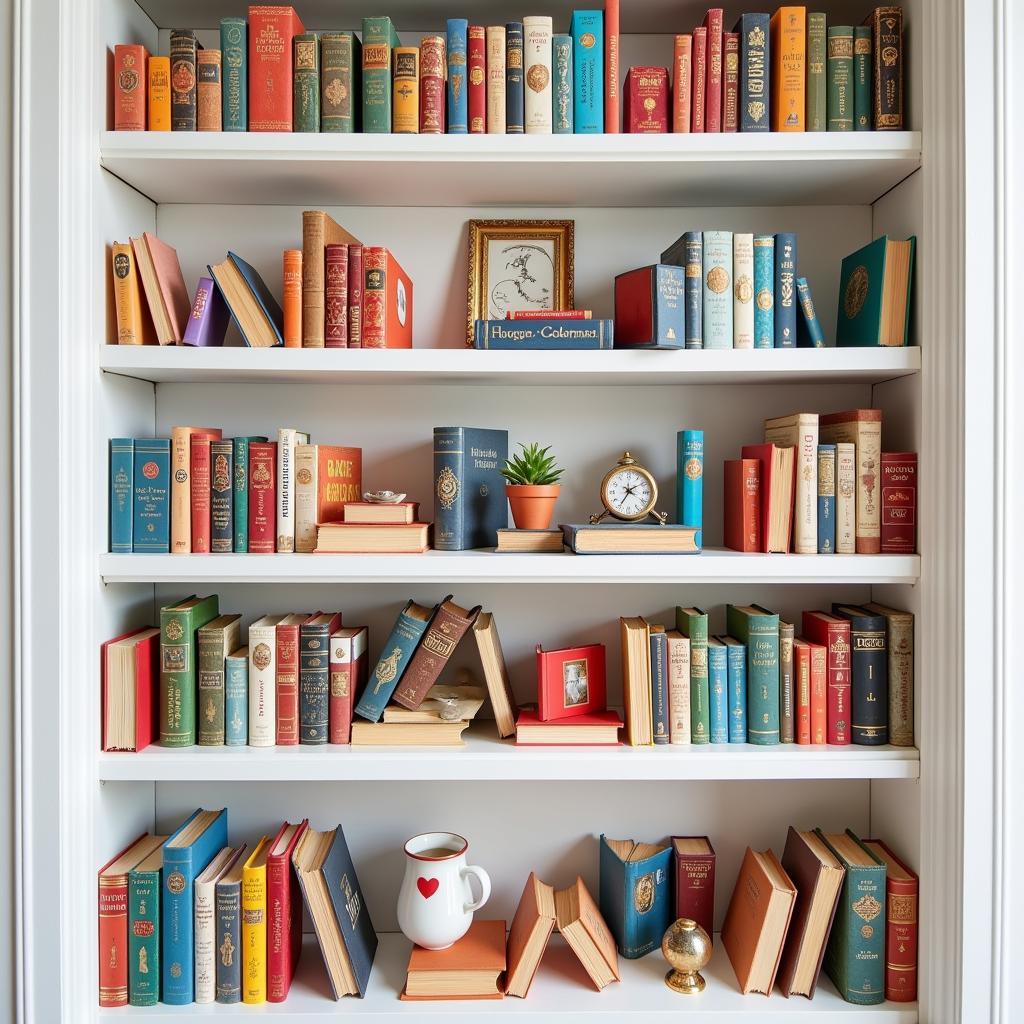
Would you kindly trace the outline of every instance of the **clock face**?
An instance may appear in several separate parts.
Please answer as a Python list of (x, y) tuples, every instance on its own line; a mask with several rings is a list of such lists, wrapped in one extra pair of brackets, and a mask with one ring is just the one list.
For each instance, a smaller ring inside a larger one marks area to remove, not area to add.
[(656, 497), (649, 478), (634, 467), (627, 466), (616, 471), (608, 477), (605, 489), (606, 505), (612, 513), (623, 518), (633, 519), (645, 516), (654, 503)]

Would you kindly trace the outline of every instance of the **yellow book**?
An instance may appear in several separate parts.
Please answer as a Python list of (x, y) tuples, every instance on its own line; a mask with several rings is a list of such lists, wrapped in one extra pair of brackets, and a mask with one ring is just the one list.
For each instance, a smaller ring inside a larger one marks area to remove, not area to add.
[(117, 333), (116, 342), (121, 345), (143, 345), (148, 340), (145, 333), (142, 301), (138, 271), (131, 243), (113, 242), (112, 247), (112, 263)]
[(171, 131), (171, 123), (170, 58), (165, 56), (151, 56), (148, 61), (148, 131)]
[(771, 83), (771, 106), (772, 130), (779, 132), (805, 132), (806, 24), (806, 7), (784, 6), (777, 9), (770, 20)]
[(241, 890), (242, 994), (243, 1004), (265, 1003), (267, 991), (266, 863), (271, 841), (270, 837), (264, 835), (244, 866), (242, 874)]
[(419, 51), (417, 47), (396, 47), (393, 52), (394, 58), (393, 93), (393, 109), (392, 116), (394, 133), (419, 133)]

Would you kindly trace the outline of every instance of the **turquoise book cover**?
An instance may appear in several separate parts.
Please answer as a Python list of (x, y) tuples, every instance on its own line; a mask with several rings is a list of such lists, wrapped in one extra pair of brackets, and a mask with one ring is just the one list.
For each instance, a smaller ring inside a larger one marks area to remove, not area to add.
[(574, 130), (574, 93), (573, 40), (569, 34), (553, 34), (552, 39), (552, 131), (556, 134), (571, 134)]
[[(889, 243), (888, 237), (884, 235), (843, 259), (839, 287), (839, 304), (836, 335), (836, 345), (843, 347), (879, 347), (882, 331), (882, 312)], [(912, 236), (906, 241), (910, 243), (907, 292), (902, 345), (908, 343), (916, 237)]]
[(170, 439), (151, 439), (136, 439), (134, 444), (133, 481), (134, 494), (133, 505), (132, 548), (133, 552), (156, 553), (170, 553), (170, 508), (169, 503), (170, 471)]
[(447, 62), (448, 66), (447, 97), (447, 132), (451, 134), (468, 134), (467, 64), (468, 20), (460, 18), (454, 18), (447, 21)]
[(225, 745), (234, 746), (243, 746), (248, 744), (248, 647), (243, 647), (225, 657)]
[(134, 456), (134, 440), (130, 438), (112, 438), (109, 443), (109, 480), (110, 488), (109, 550), (114, 553), (131, 553), (133, 549)]
[[(703, 517), (704, 430), (682, 430), (677, 432), (676, 459), (676, 488), (677, 520), (679, 524), (697, 528), (702, 531)], [(696, 543), (699, 548), (702, 543), (702, 532), (696, 535)]]
[(575, 134), (600, 134), (604, 132), (604, 12), (599, 10), (577, 10), (572, 13), (570, 32), (573, 42), (574, 130)]
[(670, 869), (672, 848), (633, 843), (629, 840), (611, 840), (602, 834), (600, 838), (599, 871), (599, 905), (601, 913), (613, 935), (620, 954), (628, 959), (636, 959), (659, 948), (664, 934), (672, 920)]
[(366, 133), (390, 133), (392, 129), (392, 55), (394, 48), (401, 45), (399, 38), (390, 17), (380, 16), (362, 18), (362, 130)]
[(779, 615), (757, 605), (739, 606), (729, 604), (727, 608), (727, 632), (747, 647), (747, 739), (750, 744), (772, 745), (780, 743), (780, 673), (779, 650)]
[(160, 1001), (160, 918), (162, 846), (129, 872), (128, 881), (128, 932), (129, 1004), (135, 1006), (154, 1006)]
[(690, 639), (690, 688), (691, 744), (705, 744), (710, 742), (709, 678), (708, 665), (708, 614), (699, 608), (685, 608), (676, 606), (676, 629)]
[(797, 266), (797, 236), (792, 233), (777, 233), (775, 237), (775, 270), (774, 293), (775, 304), (774, 325), (774, 348), (789, 348), (796, 347), (797, 320), (797, 299), (795, 278)]
[(725, 744), (729, 742), (728, 687), (727, 648), (725, 644), (716, 638), (709, 638), (707, 650), (709, 685), (710, 744)]
[(703, 232), (703, 348), (708, 349), (731, 349), (733, 345), (733, 235), (731, 231), (714, 230)]
[(820, 320), (817, 315), (808, 281), (805, 277), (796, 277), (797, 294), (800, 311), (798, 318), (797, 337), (797, 347), (825, 348), (825, 340)]
[(728, 723), (729, 743), (747, 743), (746, 705), (747, 701), (746, 665), (747, 653), (745, 645), (731, 637), (723, 636), (719, 637), (726, 646), (728, 700)]
[(774, 307), (775, 243), (774, 235), (754, 235), (754, 293), (755, 297), (754, 316), (754, 349), (770, 349), (774, 347), (775, 326), (774, 321), (775, 314)]
[(248, 95), (247, 32), (246, 19), (239, 17), (225, 17), (220, 20), (220, 40), (222, 55), (222, 130), (226, 132), (245, 132), (248, 128), (247, 99)]
[(232, 507), (233, 523), (233, 550), (237, 553), (248, 553), (248, 502), (249, 480), (249, 446), (251, 442), (267, 442), (267, 437), (263, 436), (233, 438), (233, 482), (234, 490)]

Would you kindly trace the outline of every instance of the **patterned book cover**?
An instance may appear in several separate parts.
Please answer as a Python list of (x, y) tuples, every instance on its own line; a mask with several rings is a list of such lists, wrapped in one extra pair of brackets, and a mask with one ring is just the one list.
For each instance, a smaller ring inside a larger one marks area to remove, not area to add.
[(196, 711), (197, 633), (199, 629), (218, 615), (218, 599), (215, 594), (204, 598), (192, 597), (178, 604), (162, 608), (160, 615), (161, 634), (160, 645), (160, 709), (159, 716), (161, 745), (174, 747), (191, 746), (196, 743)]
[(727, 649), (724, 643), (715, 637), (709, 637), (707, 643), (709, 686), (709, 714), (710, 726), (709, 741), (713, 744), (724, 744), (729, 742), (728, 729), (728, 680)]
[(354, 32), (321, 33), (320, 128), (321, 132), (342, 133), (352, 133), (360, 129), (362, 109), (361, 96), (361, 73), (362, 53), (360, 40)]
[(830, 25), (827, 30), (827, 131), (853, 131), (855, 116), (854, 59), (854, 39), (852, 26)]
[(246, 19), (239, 17), (225, 17), (220, 20), (220, 43), (222, 55), (222, 131), (248, 131), (248, 36)]
[[(677, 520), (679, 524), (703, 530), (704, 431), (688, 429), (676, 432), (676, 504)], [(701, 535), (697, 534), (696, 543), (701, 545)]]
[(215, 553), (229, 553), (233, 551), (234, 530), (233, 503), (234, 493), (233, 470), (233, 439), (223, 439), (210, 442), (210, 550)]
[(524, 32), (523, 59), (524, 65), (524, 121), (526, 134), (550, 134), (552, 130), (552, 20), (551, 16), (528, 16), (523, 18)]
[(676, 629), (690, 641), (690, 708), (691, 718), (690, 735), (692, 744), (706, 744), (710, 742), (710, 708), (708, 654), (708, 614), (697, 607), (685, 608), (677, 606), (675, 612)]
[(877, 7), (866, 21), (872, 27), (872, 54), (874, 89), (873, 130), (903, 130), (903, 97), (904, 62), (902, 33), (903, 27), (903, 9), (897, 6)]
[(248, 646), (241, 646), (231, 652), (225, 659), (224, 671), (225, 737), (225, 746), (244, 746), (248, 744), (248, 683), (249, 651)]
[(777, 233), (775, 237), (774, 312), (774, 348), (794, 348), (797, 343), (797, 297), (795, 280), (797, 265), (797, 236), (793, 233)]
[(306, 612), (290, 614), (281, 619), (276, 626), (274, 660), (275, 737), (277, 746), (295, 745), (299, 744), (299, 686), (300, 664), (300, 628), (311, 616)]
[(319, 133), (321, 120), (320, 101), (321, 84), (320, 51), (320, 43), (315, 33), (303, 33), (295, 36), (292, 42), (293, 48), (293, 131), (303, 133)]
[(395, 29), (389, 16), (364, 17), (362, 23), (362, 132), (367, 133), (390, 133), (392, 129), (392, 56), (393, 48), (401, 45)]
[(241, 633), (240, 614), (219, 615), (197, 631), (197, 661), (198, 745), (220, 746), (225, 744), (225, 665), (227, 656), (239, 646)]
[(707, 63), (707, 29), (703, 26), (696, 26), (693, 31), (691, 76), (692, 82), (691, 107), (691, 132), (698, 133), (705, 132), (705, 102)]
[(754, 349), (770, 349), (774, 347), (775, 326), (774, 295), (775, 253), (775, 239), (773, 235), (757, 234), (753, 239), (754, 293)]
[(738, 93), (739, 85), (739, 35), (734, 32), (723, 32), (723, 70), (721, 119), (723, 132), (736, 133), (739, 129)]
[(726, 461), (724, 465), (724, 498), (725, 514), (724, 545), (732, 550), (746, 552), (762, 551), (763, 546), (761, 533), (762, 517), (762, 500), (761, 467), (759, 458), (743, 458)]
[(552, 38), (552, 67), (553, 83), (552, 87), (553, 119), (552, 131), (556, 134), (572, 134), (574, 124), (573, 95), (574, 86), (573, 45), (572, 37), (566, 34), (555, 34)]
[(252, 436), (233, 438), (233, 484), (234, 488), (232, 513), (233, 519), (233, 550), (237, 553), (249, 552), (248, 514), (249, 478), (249, 447), (251, 442), (266, 443), (268, 439), (264, 436)]
[(744, 132), (770, 132), (769, 109), (769, 76), (770, 60), (769, 15), (759, 13), (746, 13), (741, 15), (733, 29), (739, 36), (740, 51), (738, 100), (739, 112), (739, 131)]
[(128, 880), (128, 950), (129, 1004), (135, 1006), (155, 1006), (160, 1000), (160, 903), (163, 856), (162, 844), (130, 870)]
[(727, 705), (729, 719), (728, 728), (728, 742), (733, 743), (747, 743), (746, 709), (747, 701), (746, 666), (747, 654), (745, 645), (729, 636), (718, 637), (726, 646), (728, 696)]
[(853, 554), (856, 550), (856, 500), (857, 482), (855, 445), (850, 442), (838, 442), (836, 446), (836, 553)]
[(621, 80), (620, 63), (620, 0), (605, 0), (604, 11), (605, 73), (604, 79), (605, 101), (605, 133), (619, 133), (621, 129), (620, 106)]
[(114, 49), (114, 131), (144, 131), (147, 125), (147, 69), (148, 52), (144, 46), (137, 44), (117, 44)]
[(419, 132), (420, 101), (419, 94), (419, 49), (415, 47), (397, 47), (394, 52), (393, 71), (393, 132), (400, 134), (414, 134)]
[(682, 837), (672, 836), (675, 885), (675, 916), (695, 920), (710, 936), (714, 934), (714, 904), (716, 855), (708, 837)]
[(203, 48), (197, 52), (197, 130), (220, 132), (222, 128), (222, 56), (220, 50)]
[(613, 935), (620, 954), (629, 959), (637, 959), (658, 948), (669, 925), (673, 908), (671, 896), (671, 869), (672, 847), (635, 843), (629, 840), (611, 840), (602, 834), (600, 841), (599, 872), (599, 904), (601, 913)]
[(850, 622), (825, 612), (805, 610), (802, 617), (802, 632), (806, 638), (824, 647), (827, 653), (826, 662), (827, 684), (827, 742), (834, 745), (845, 745), (851, 742), (850, 726), (851, 678), (851, 649)]
[(686, 133), (690, 131), (691, 118), (690, 103), (692, 88), (692, 35), (687, 33), (674, 35), (672, 82), (672, 131), (678, 133)]
[(467, 114), (470, 134), (484, 134), (486, 130), (486, 29), (480, 25), (470, 25), (467, 30)]
[(780, 681), (779, 616), (757, 605), (743, 606), (727, 605), (727, 632), (747, 647), (747, 730), (749, 743), (760, 745), (772, 745), (780, 742)]
[(326, 348), (346, 348), (348, 343), (349, 246), (345, 244), (330, 244), (325, 247), (325, 276), (324, 343)]
[(232, 1004), (241, 1002), (241, 964), (242, 956), (241, 933), (241, 876), (246, 856), (246, 845), (242, 844), (238, 849), (235, 860), (215, 883), (216, 958), (215, 975), (215, 997), (217, 1003)]
[(772, 59), (770, 64), (772, 77), (770, 103), (772, 130), (777, 132), (786, 131), (804, 132), (805, 127), (806, 29), (806, 7), (784, 6), (777, 9), (770, 20)]
[(708, 349), (731, 349), (733, 345), (733, 235), (732, 231), (712, 230), (703, 232), (703, 348)]
[(910, 554), (916, 553), (917, 462), (917, 452), (883, 452), (881, 456), (881, 553)]
[(292, 861), (294, 850), (308, 826), (308, 818), (296, 823), (283, 823), (269, 846), (267, 857), (266, 899), (267, 905), (267, 1002), (282, 1003), (287, 999), (302, 948), (302, 899)]
[(521, 134), (525, 130), (523, 62), (523, 24), (519, 22), (506, 23), (506, 73), (505, 77), (506, 99), (506, 131), (510, 134)]
[(171, 72), (170, 58), (166, 56), (151, 56), (148, 61), (148, 109), (147, 113), (148, 131), (172, 131), (171, 96), (170, 78)]
[(886, 641), (889, 663), (889, 743), (895, 746), (909, 747), (914, 745), (914, 616), (911, 612), (898, 610), (872, 602), (864, 605), (866, 611), (884, 616), (886, 620)]
[(836, 534), (835, 483), (836, 457), (836, 446), (832, 444), (819, 444), (817, 464), (818, 475), (817, 520), (818, 554), (835, 554)]
[(690, 640), (677, 630), (670, 630), (666, 633), (668, 649), (668, 678), (670, 725), (670, 744), (687, 745), (691, 744), (690, 700)]
[(605, 70), (604, 33), (604, 12), (600, 10), (575, 10), (572, 15), (570, 26), (573, 48), (573, 129), (576, 134), (600, 134), (604, 132), (604, 78)]
[(272, 838), (264, 835), (244, 865), (241, 882), (242, 1002), (246, 1004), (260, 1004), (266, 1002), (267, 992), (267, 924), (266, 861)]
[(827, 28), (826, 14), (810, 11), (806, 16), (807, 29), (806, 46), (807, 69), (806, 74), (806, 130), (812, 132), (822, 132), (828, 128), (828, 76), (826, 72), (826, 31), (831, 35), (831, 28)]
[(198, 281), (190, 314), (187, 320), (182, 340), (182, 345), (199, 347), (222, 346), (230, 318), (230, 312), (219, 291), (210, 277), (203, 275)]
[(488, 134), (506, 134), (507, 123), (506, 92), (506, 29), (504, 25), (487, 26), (485, 34), (486, 60), (485, 76), (486, 80), (486, 130)]
[(195, 131), (197, 126), (197, 88), (196, 69), (197, 43), (194, 32), (190, 30), (174, 30), (171, 34), (169, 48), (171, 64), (171, 127), (173, 131)]
[(134, 462), (135, 441), (131, 438), (110, 438), (109, 445), (109, 550), (114, 553), (131, 553), (133, 548)]
[(292, 7), (281, 5), (250, 5), (248, 12), (248, 131), (287, 132), (292, 131), (293, 38), (306, 30)]
[(213, 439), (197, 433), (190, 438), (190, 484), (192, 553), (209, 553), (211, 541), (210, 447)]
[(468, 134), (468, 102), (467, 87), (468, 21), (462, 18), (452, 18), (447, 21), (446, 49), (447, 53), (447, 132), (451, 134)]
[(668, 69), (663, 67), (644, 67), (629, 68), (624, 88), (623, 105), (623, 131), (631, 133), (650, 134), (668, 133), (669, 129), (670, 109)]
[(249, 745), (255, 747), (265, 747), (274, 746), (276, 742), (276, 626), (286, 617), (282, 615), (265, 615), (251, 624), (248, 631), (249, 664), (248, 671), (249, 693), (248, 703), (249, 711), (248, 731)]
[(895, 1002), (913, 1002), (917, 997), (918, 913), (919, 880), (916, 874), (890, 850), (882, 840), (869, 840), (863, 843), (876, 858), (886, 864), (886, 878), (885, 999)]
[(796, 285), (799, 310), (797, 318), (797, 347), (825, 348), (825, 340), (821, 323), (816, 311), (809, 283), (805, 277), (796, 277), (795, 281)]
[(704, 97), (705, 108), (704, 127), (705, 132), (721, 132), (722, 126), (723, 46), (723, 10), (719, 8), (709, 8), (702, 23), (707, 33), (707, 52)]
[(310, 444), (310, 434), (293, 428), (281, 427), (278, 431), (276, 481), (276, 552), (292, 553), (295, 549), (295, 454), (297, 446)]
[(750, 349), (754, 347), (754, 254), (752, 233), (736, 232), (733, 237), (733, 349)]
[(820, 422), (820, 441), (826, 443), (852, 442), (855, 446), (856, 476), (855, 546), (857, 554), (878, 554), (881, 549), (881, 498), (880, 491), (882, 412), (876, 409), (861, 409), (823, 415)]
[(793, 640), (793, 662), (795, 705), (795, 743), (808, 746), (812, 741), (811, 728), (811, 645), (800, 637)]
[(446, 41), (444, 36), (425, 36), (420, 44), (420, 132), (426, 134), (441, 134), (445, 132), (446, 79), (447, 71)]
[(298, 695), (299, 721), (298, 737), (300, 743), (309, 745), (326, 744), (328, 740), (330, 667), (330, 649), (331, 637), (342, 625), (341, 613), (321, 613), (309, 619), (299, 627), (299, 666)]

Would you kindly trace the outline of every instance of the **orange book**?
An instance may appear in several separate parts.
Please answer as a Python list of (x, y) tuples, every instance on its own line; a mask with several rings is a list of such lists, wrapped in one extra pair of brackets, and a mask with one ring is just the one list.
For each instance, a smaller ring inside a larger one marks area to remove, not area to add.
[(302, 347), (302, 250), (286, 249), (283, 253), (283, 311), (284, 321), (283, 334), (285, 347)]
[(419, 133), (419, 51), (417, 47), (396, 47), (393, 51), (393, 105), (392, 120), (394, 133)]
[(344, 517), (344, 508), (347, 503), (362, 499), (361, 448), (321, 444), (299, 444), (295, 450), (295, 552), (313, 552), (317, 545), (319, 524), (341, 522)]
[(688, 34), (677, 34), (674, 38), (673, 79), (672, 86), (673, 132), (690, 132), (690, 127), (692, 36)]
[(811, 670), (810, 643), (797, 637), (793, 642), (793, 653), (796, 699), (796, 721), (795, 738), (797, 744), (806, 745), (812, 743), (811, 706)]
[(827, 744), (827, 648), (822, 644), (809, 643), (810, 653), (810, 743), (815, 744)]
[(507, 973), (505, 989), (507, 995), (523, 998), (527, 995), (555, 925), (555, 896), (553, 888), (540, 880), (531, 871), (509, 930), (507, 953)]
[(476, 919), (465, 936), (446, 949), (440, 950), (428, 950), (414, 945), (409, 960), (406, 986), (399, 997), (404, 1000), (476, 999), (501, 999), (503, 995), (498, 983), (506, 967), (505, 920), (487, 921)]
[(171, 131), (171, 123), (170, 57), (166, 56), (151, 56), (148, 61), (148, 131)]
[(411, 281), (391, 252), (384, 247), (363, 246), (364, 286), (362, 305), (362, 348), (412, 348), (413, 288)]
[(786, 6), (777, 9), (770, 20), (771, 74), (771, 106), (772, 130), (778, 132), (805, 132), (806, 19), (806, 7)]
[(116, 44), (114, 56), (114, 130), (144, 131), (147, 123), (147, 95), (148, 91), (147, 68), (148, 51), (141, 44)]
[(130, 243), (113, 242), (111, 248), (117, 333), (116, 342), (122, 345), (139, 345), (155, 343), (151, 322), (143, 306), (138, 270), (133, 249)]

